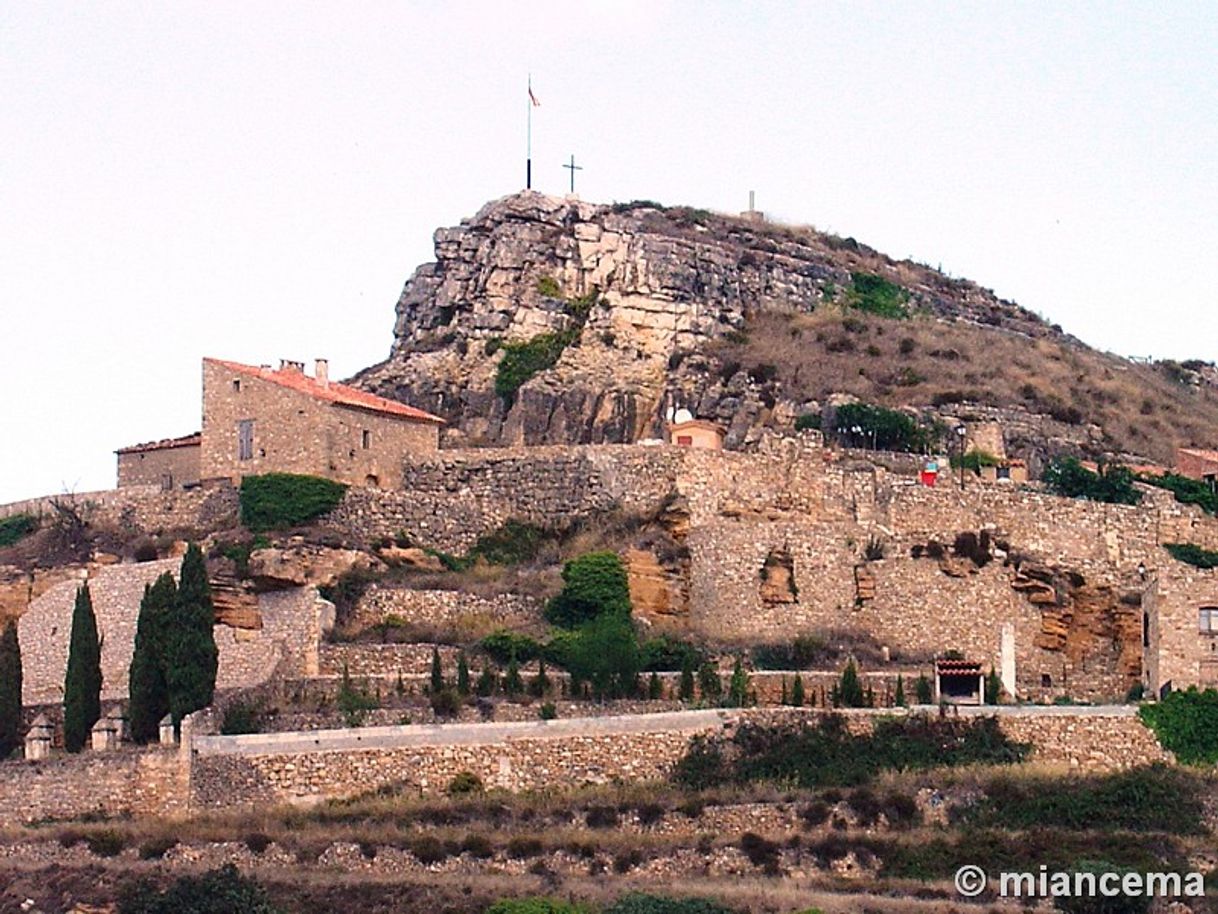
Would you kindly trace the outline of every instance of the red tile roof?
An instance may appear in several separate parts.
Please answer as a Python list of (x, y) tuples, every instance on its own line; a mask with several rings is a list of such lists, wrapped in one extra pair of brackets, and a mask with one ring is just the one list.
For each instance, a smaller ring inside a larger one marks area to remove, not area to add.
[(323, 383), (299, 370), (262, 368), (213, 358), (205, 358), (204, 361), (219, 365), (239, 373), (256, 377), (306, 394), (319, 400), (423, 422), (444, 424), (445, 420), (428, 412), (333, 381)]
[(1213, 450), (1189, 448), (1178, 448), (1177, 454), (1184, 454), (1204, 460), (1218, 463), (1218, 451)]
[(118, 449), (115, 454), (130, 454), (139, 453), (183, 447), (197, 446), (201, 445), (201, 433), (198, 432), (185, 436), (138, 444)]
[(981, 672), (981, 661), (938, 659), (935, 664), (940, 675), (974, 675)]

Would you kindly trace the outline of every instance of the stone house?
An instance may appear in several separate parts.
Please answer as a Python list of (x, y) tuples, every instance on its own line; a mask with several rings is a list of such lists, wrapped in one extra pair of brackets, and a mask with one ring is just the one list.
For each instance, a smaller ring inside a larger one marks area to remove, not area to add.
[(669, 442), (679, 446), (702, 448), (714, 450), (722, 450), (726, 431), (720, 426), (712, 421), (692, 419), (670, 423), (667, 428)]
[(1201, 449), (1181, 448), (1177, 450), (1176, 473), (1194, 479), (1212, 482), (1218, 477), (1218, 451)]
[(121, 488), (138, 485), (157, 485), (166, 490), (191, 487), (200, 483), (201, 434), (197, 432), (186, 436), (139, 444), (117, 450), (117, 486)]
[(401, 487), (403, 457), (432, 454), (438, 450), (439, 430), (445, 420), (430, 413), (329, 380), (327, 360), (318, 359), (313, 377), (305, 374), (303, 362), (283, 361), (278, 370), (209, 358), (203, 359), (203, 424), (200, 454), (201, 476), (204, 480), (229, 479), (237, 483), (243, 476), (271, 472), (288, 472), (322, 476), (353, 485), (392, 488)]

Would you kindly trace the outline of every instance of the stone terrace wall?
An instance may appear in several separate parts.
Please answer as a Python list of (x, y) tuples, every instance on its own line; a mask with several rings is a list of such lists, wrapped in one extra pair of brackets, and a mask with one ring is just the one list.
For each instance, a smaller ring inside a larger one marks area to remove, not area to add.
[[(302, 675), (316, 673), (320, 626), (319, 607), (315, 589), (307, 587), (263, 594), (258, 598), (263, 628), (248, 631), (217, 625), (214, 631), (219, 652), (218, 687), (228, 688), (258, 684), (279, 670), (287, 674)], [(88, 579), (102, 645), (103, 699), (125, 698), (139, 607), (145, 587), (166, 571), (176, 574), (181, 564), (179, 559), (96, 567)], [(75, 594), (83, 575), (78, 579), (56, 584), (31, 603), (18, 622), (23, 655), (23, 703), (32, 704), (61, 700)]]
[(238, 493), (231, 485), (221, 484), (183, 490), (163, 491), (160, 486), (140, 485), (95, 492), (48, 496), (0, 505), (0, 517), (16, 514), (29, 514), (40, 517), (54, 516), (53, 502), (67, 503), (75, 507), (86, 521), (94, 525), (114, 527), (132, 534), (184, 530), (204, 531), (220, 525), (235, 523), (239, 510)]
[(540, 617), (541, 603), (527, 596), (515, 594), (500, 594), (486, 597), (469, 592), (440, 590), (423, 590), (373, 584), (362, 596), (352, 612), (351, 623), (357, 628), (377, 625), (392, 617), (410, 624), (460, 627), (477, 626), (511, 627), (536, 622)]
[[(645, 781), (667, 777), (695, 734), (717, 732), (739, 720), (795, 720), (818, 711), (689, 711), (613, 718), (434, 726), (387, 727), (195, 739), (192, 806), (199, 809), (283, 802), (306, 802), (355, 795), (390, 783), (425, 794), (442, 792), (457, 773), (471, 770), (487, 785), (513, 791), (607, 783), (612, 780)], [(1007, 709), (999, 713), (1000, 727), (1014, 740), (1033, 743), (1032, 761), (1092, 771), (1106, 771), (1170, 759), (1130, 709)], [(852, 727), (868, 728), (876, 718), (875, 712), (848, 712)]]
[(34, 762), (18, 761), (0, 763), (0, 822), (8, 824), (33, 822), (48, 819), (69, 819), (99, 812), (108, 816), (139, 815), (172, 815), (186, 813), (189, 793), (189, 760), (173, 749), (141, 749), (129, 748), (110, 752), (84, 754)]
[(401, 530), (425, 544), (457, 553), (466, 550), (478, 536), (512, 519), (551, 527), (610, 511), (645, 512), (655, 510), (673, 490), (678, 469), (687, 451), (679, 448), (618, 445), (443, 450), (433, 459), (409, 458), (404, 465), (404, 492), (351, 489), (329, 521), (366, 537), (394, 536)]

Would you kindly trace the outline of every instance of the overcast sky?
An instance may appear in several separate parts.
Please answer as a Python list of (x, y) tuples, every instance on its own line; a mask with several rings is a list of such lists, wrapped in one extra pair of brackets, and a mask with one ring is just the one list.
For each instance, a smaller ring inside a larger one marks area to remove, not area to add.
[(759, 208), (783, 220), (816, 225), (972, 279), (1042, 314), (1091, 344), (1124, 354), (1214, 359), (1218, 324), (1218, 3), (505, 3), (46, 3), (0, 0), (0, 291), (2, 306), (0, 500), (113, 486), (115, 447), (199, 429), (200, 357), (211, 355), (256, 363), (329, 356), (334, 374), (347, 376), (388, 354), (397, 295), (415, 266), (431, 259), (432, 232), (523, 186), (527, 73), (542, 104), (534, 116), (534, 184), (543, 191), (565, 193), (567, 155), (584, 165), (576, 189), (588, 201), (651, 199), (736, 213), (756, 189)]

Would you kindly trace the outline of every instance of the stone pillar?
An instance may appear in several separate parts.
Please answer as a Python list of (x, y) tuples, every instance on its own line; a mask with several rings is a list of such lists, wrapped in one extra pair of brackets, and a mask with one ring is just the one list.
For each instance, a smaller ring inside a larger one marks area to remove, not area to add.
[(160, 722), (158, 731), (159, 741), (161, 745), (171, 746), (176, 744), (177, 740), (175, 735), (172, 716), (167, 714)]
[(39, 714), (32, 723), (25, 737), (24, 748), (24, 755), (27, 760), (38, 760), (48, 758), (50, 754), (54, 731), (54, 726), (44, 714)]
[(1006, 622), (1002, 625), (1000, 648), (1001, 677), (1004, 689), (1013, 701), (1016, 697), (1016, 662), (1015, 629), (1014, 623)]
[(119, 731), (118, 724), (111, 717), (102, 717), (94, 725), (91, 731), (91, 748), (95, 751), (109, 751), (117, 748), (119, 743)]

